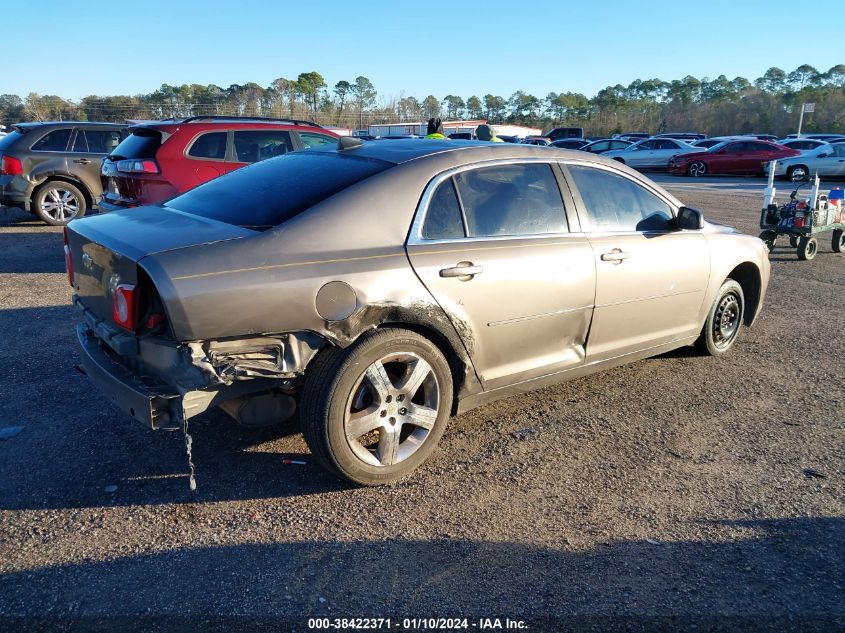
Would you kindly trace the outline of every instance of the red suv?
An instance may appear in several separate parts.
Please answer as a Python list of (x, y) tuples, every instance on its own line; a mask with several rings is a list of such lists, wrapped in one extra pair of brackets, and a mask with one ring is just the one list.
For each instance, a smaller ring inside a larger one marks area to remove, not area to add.
[(313, 122), (289, 119), (243, 118), (219, 116), (197, 116), (175, 121), (160, 121), (141, 124), (130, 128), (131, 134), (102, 161), (101, 175), (103, 194), (98, 207), (103, 212), (157, 203), (243, 166), (292, 151), (337, 143), (337, 135)]

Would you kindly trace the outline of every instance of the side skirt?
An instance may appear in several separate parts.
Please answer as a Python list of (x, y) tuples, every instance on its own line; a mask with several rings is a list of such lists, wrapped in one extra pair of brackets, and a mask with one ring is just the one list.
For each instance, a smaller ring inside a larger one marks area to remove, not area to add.
[(699, 336), (695, 335), (689, 337), (608, 359), (589, 363), (544, 376), (502, 387), (490, 391), (469, 395), (459, 401), (457, 407), (457, 414), (461, 414), (482, 405), (514, 395), (528, 392), (555, 384), (572, 380), (608, 369), (665, 353), (694, 343)]

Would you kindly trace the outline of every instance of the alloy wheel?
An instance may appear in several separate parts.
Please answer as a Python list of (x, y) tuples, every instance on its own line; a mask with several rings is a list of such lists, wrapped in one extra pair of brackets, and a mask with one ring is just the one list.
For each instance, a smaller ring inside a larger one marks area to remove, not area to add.
[(391, 466), (407, 459), (426, 442), (435, 424), (441, 404), (439, 385), (435, 374), (428, 362), (416, 354), (400, 352), (387, 355), (372, 363), (363, 373), (350, 394), (345, 410), (344, 429), (347, 441), (354, 454), (365, 463), (375, 466)]
[(55, 221), (64, 223), (76, 217), (79, 212), (79, 201), (74, 193), (68, 190), (57, 188), (51, 188), (45, 192), (41, 206), (43, 212)]

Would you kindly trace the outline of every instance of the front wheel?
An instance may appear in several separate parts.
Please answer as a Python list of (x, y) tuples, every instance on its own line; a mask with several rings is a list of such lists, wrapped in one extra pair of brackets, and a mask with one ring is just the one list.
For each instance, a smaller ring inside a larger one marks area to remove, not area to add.
[(729, 352), (736, 341), (744, 315), (744, 293), (739, 283), (732, 279), (727, 279), (721, 286), (711, 307), (699, 338), (696, 342), (696, 347), (703, 353), (715, 356), (721, 356)]
[(808, 261), (813, 259), (816, 255), (818, 246), (817, 241), (814, 237), (802, 236), (799, 240), (797, 250), (798, 259)]
[(77, 187), (64, 181), (49, 181), (40, 187), (35, 193), (32, 206), (35, 215), (48, 224), (55, 226), (64, 226), (73, 219), (81, 217), (85, 215), (87, 208), (85, 197)]
[(689, 176), (696, 177), (700, 177), (704, 176), (707, 172), (707, 165), (702, 161), (693, 161), (688, 167), (687, 171)]
[(765, 243), (769, 252), (773, 251), (776, 245), (777, 239), (777, 233), (772, 230), (764, 230), (759, 234), (759, 238)]
[(841, 229), (837, 229), (833, 231), (832, 240), (832, 249), (834, 252), (841, 253), (845, 252), (845, 232)]
[(301, 405), (303, 430), (306, 442), (317, 460), (326, 468), (343, 478), (360, 485), (377, 485), (393, 482), (411, 473), (432, 453), (442, 435), (451, 412), (453, 389), (452, 375), (447, 361), (438, 348), (426, 338), (412, 331), (390, 328), (368, 333), (347, 349), (329, 348), (309, 366)]

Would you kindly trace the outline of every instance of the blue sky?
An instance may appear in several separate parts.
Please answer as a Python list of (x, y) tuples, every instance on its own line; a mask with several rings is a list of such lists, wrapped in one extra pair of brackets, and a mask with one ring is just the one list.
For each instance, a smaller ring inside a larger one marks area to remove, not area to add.
[(841, 0), (816, 0), (807, 6), (781, 0), (707, 0), (697, 3), (657, 0), (530, 1), (440, 2), (327, 1), (295, 2), (146, 0), (141, 2), (38, 0), (37, 17), (22, 7), (9, 14), (3, 28), (4, 60), (0, 74), (0, 93), (26, 94), (34, 92), (76, 99), (89, 95), (149, 93), (162, 84), (211, 83), (224, 86), (252, 81), (265, 86), (278, 77), (294, 78), (301, 72), (317, 70), (329, 84), (368, 75), (381, 96), (428, 96), (498, 94), (507, 97), (519, 89), (543, 98), (549, 91), (594, 94), (605, 86), (644, 78), (677, 79), (689, 74), (699, 77), (744, 76), (752, 80), (774, 65), (789, 71), (806, 62), (823, 71), (845, 59), (834, 32), (825, 27), (808, 38), (792, 26), (810, 20), (824, 25), (843, 16)]

